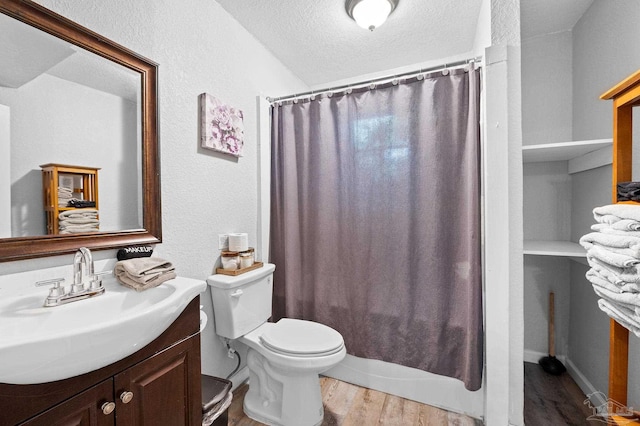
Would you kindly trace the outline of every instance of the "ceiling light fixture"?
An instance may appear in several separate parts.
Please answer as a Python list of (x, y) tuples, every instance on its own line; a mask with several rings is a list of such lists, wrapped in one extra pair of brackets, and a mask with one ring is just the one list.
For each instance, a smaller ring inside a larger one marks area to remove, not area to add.
[(371, 31), (383, 24), (396, 7), (399, 0), (347, 0), (345, 5), (347, 13), (361, 27)]

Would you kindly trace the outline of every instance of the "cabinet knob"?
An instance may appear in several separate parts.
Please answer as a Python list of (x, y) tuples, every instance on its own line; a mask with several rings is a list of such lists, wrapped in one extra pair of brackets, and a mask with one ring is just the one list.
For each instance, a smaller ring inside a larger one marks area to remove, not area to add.
[(122, 392), (120, 396), (121, 401), (125, 404), (129, 403), (133, 398), (134, 395), (133, 392), (127, 391), (123, 392)]
[(107, 415), (111, 414), (114, 410), (116, 406), (117, 405), (113, 402), (105, 402), (101, 407), (103, 414)]

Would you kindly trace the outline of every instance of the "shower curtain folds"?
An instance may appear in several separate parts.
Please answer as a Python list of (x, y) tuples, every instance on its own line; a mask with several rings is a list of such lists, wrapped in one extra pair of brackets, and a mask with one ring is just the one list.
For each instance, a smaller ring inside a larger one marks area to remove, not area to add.
[(284, 317), (307, 319), (330, 325), (342, 334), (350, 355), (386, 361), (460, 379), (470, 391), (480, 389), (483, 360), (482, 297), (480, 233), (480, 139), (479, 135), (480, 71), (457, 69), (446, 75), (438, 73), (392, 85), (272, 107), (272, 135), (270, 259), (276, 266), (274, 281), (274, 320)]

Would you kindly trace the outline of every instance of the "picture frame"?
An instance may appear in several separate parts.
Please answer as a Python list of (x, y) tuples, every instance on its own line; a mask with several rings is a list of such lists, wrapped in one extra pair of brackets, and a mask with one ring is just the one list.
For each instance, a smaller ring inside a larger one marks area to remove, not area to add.
[(207, 93), (202, 93), (199, 98), (201, 113), (201, 147), (207, 149), (231, 155), (237, 157), (241, 157), (244, 145), (244, 134), (243, 113), (240, 109), (227, 105), (217, 98)]

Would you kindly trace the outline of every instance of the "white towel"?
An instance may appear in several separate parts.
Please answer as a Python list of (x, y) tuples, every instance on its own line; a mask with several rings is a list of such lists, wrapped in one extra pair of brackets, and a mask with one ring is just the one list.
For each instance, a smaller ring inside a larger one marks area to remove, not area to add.
[(608, 264), (587, 254), (587, 260), (590, 266), (608, 280), (613, 283), (620, 286), (627, 284), (640, 285), (640, 272), (637, 267), (621, 268)]
[(76, 225), (95, 224), (99, 224), (100, 220), (93, 218), (70, 218), (68, 219), (60, 220), (59, 223), (60, 226), (67, 225)]
[(638, 265), (640, 264), (640, 259), (636, 257), (630, 256), (623, 254), (613, 252), (601, 246), (593, 245), (587, 250), (587, 255), (593, 257), (602, 261), (610, 265), (622, 268), (626, 268)]
[(597, 207), (593, 210), (593, 214), (596, 221), (600, 223), (613, 223), (625, 219), (635, 220), (640, 222), (640, 205), (626, 204), (613, 204)]
[(624, 304), (633, 309), (640, 308), (640, 293), (620, 292), (618, 288), (604, 280), (605, 281), (591, 281), (595, 277), (590, 277), (590, 278), (594, 292), (599, 296), (609, 301)]
[(62, 220), (69, 218), (93, 218), (98, 216), (98, 210), (92, 209), (75, 209), (73, 210), (68, 210), (64, 211), (59, 214), (59, 219)]
[(601, 246), (612, 252), (619, 254), (637, 258), (640, 258), (640, 237), (625, 235), (620, 235), (608, 234), (597, 232), (592, 232), (581, 237), (579, 243), (587, 250), (596, 245)]
[(77, 234), (82, 233), (99, 232), (99, 228), (95, 227), (89, 227), (91, 228), (83, 227), (70, 226), (62, 229), (60, 229), (59, 233), (62, 234)]
[(592, 285), (597, 286), (608, 289), (609, 291), (617, 293), (621, 293), (623, 290), (616, 284), (610, 281), (593, 268), (590, 268), (585, 275), (588, 281), (592, 283)]
[(631, 331), (637, 336), (640, 337), (640, 322), (638, 316), (634, 310), (619, 304), (614, 303), (604, 299), (598, 299), (598, 307), (609, 316), (614, 319), (620, 324)]
[[(602, 233), (606, 234), (619, 235), (631, 236), (640, 238), (640, 231), (627, 230), (617, 229), (620, 227), (614, 227), (614, 224), (599, 223), (591, 225), (591, 230)], [(615, 223), (623, 223), (628, 220), (622, 220)]]

